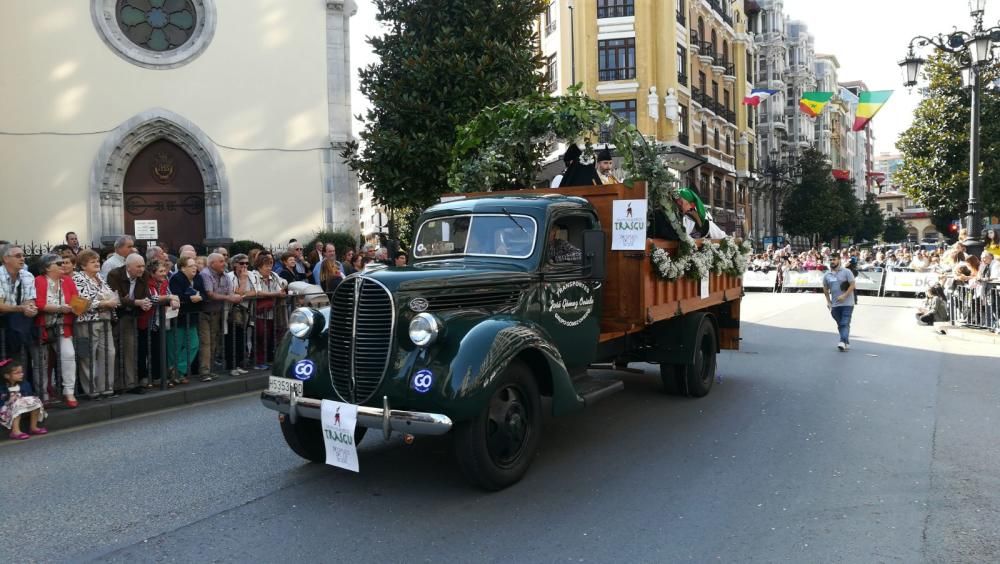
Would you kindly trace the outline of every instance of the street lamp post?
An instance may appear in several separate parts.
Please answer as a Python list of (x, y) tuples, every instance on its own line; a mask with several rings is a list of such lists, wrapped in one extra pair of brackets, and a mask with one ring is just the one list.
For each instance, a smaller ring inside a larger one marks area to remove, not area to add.
[(798, 166), (793, 163), (781, 163), (780, 152), (776, 149), (772, 149), (769, 153), (763, 169), (759, 171), (761, 175), (756, 187), (757, 192), (768, 191), (771, 200), (770, 232), (773, 245), (777, 246), (777, 239), (778, 233), (777, 222), (778, 200), (780, 195), (782, 195), (793, 182), (798, 173)]
[(575, 4), (575, 0), (568, 0), (567, 6), (570, 13), (570, 22), (571, 48), (571, 85), (576, 85), (575, 74), (575, 19), (574, 14)]
[(980, 191), (980, 126), (982, 87), (982, 74), (985, 67), (996, 60), (993, 53), (994, 43), (1000, 43), (1000, 26), (985, 29), (983, 23), (986, 0), (969, 0), (970, 14), (974, 20), (974, 26), (971, 32), (957, 31), (932, 37), (916, 36), (910, 42), (906, 56), (899, 64), (905, 71), (906, 77), (905, 86), (910, 87), (916, 85), (921, 68), (926, 61), (917, 54), (915, 48), (930, 46), (939, 51), (968, 57), (969, 63), (967, 70), (963, 68), (963, 82), (970, 88), (971, 106), (970, 133), (969, 193), (966, 219), (967, 239), (963, 242), (970, 254), (981, 252), (983, 244), (979, 237), (982, 227), (981, 215), (979, 207)]

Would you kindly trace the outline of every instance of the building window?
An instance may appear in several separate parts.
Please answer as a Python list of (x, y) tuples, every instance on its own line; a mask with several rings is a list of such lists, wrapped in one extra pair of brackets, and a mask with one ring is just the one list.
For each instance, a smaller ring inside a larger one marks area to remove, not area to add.
[(723, 66), (728, 66), (730, 57), (729, 56), (729, 45), (727, 40), (723, 40), (722, 56)]
[(716, 150), (720, 150), (720, 134), (718, 129), (717, 127), (714, 131), (714, 147)]
[(697, 24), (697, 38), (699, 42), (704, 41), (705, 35), (704, 22), (703, 18), (699, 16)]
[(756, 170), (756, 156), (754, 144), (750, 141), (747, 146), (748, 165), (748, 169), (752, 171)]
[(684, 105), (679, 105), (679, 113), (678, 136), (680, 143), (684, 145), (689, 145), (688, 115), (688, 107)]
[(557, 55), (553, 54), (547, 59), (546, 68), (546, 75), (548, 91), (553, 92), (558, 89)]
[(634, 79), (636, 75), (636, 51), (635, 38), (623, 38), (625, 39), (602, 40), (598, 42), (599, 81), (605, 81)]
[(685, 0), (677, 0), (677, 6), (676, 19), (678, 23), (682, 26), (686, 27), (686, 11)]
[(724, 90), (723, 95), (724, 104), (723, 104), (725, 109), (730, 109), (730, 94), (728, 90)]
[(719, 57), (717, 32), (713, 29), (711, 32), (711, 55), (716, 61)]
[(712, 181), (713, 189), (713, 205), (721, 207), (722, 206), (723, 198), (721, 181), (717, 178), (713, 178), (713, 183)]
[(731, 155), (732, 153), (731, 136), (727, 134), (725, 144), (725, 153)]
[(191, 38), (196, 28), (197, 21), (195, 8), (190, 0), (182, 0), (151, 2), (147, 0), (124, 0), (118, 2), (117, 19), (118, 25), (127, 38), (135, 44), (150, 51), (161, 52), (177, 49)]
[(546, 8), (544, 20), (545, 22), (545, 35), (547, 36), (552, 34), (556, 28), (556, 21), (555, 14), (559, 6), (557, 0), (552, 0)]
[(681, 85), (686, 86), (688, 85), (688, 62), (687, 49), (678, 43), (677, 50), (677, 59), (678, 81)]
[(699, 71), (699, 88), (700, 92), (705, 93), (706, 91), (706, 77), (705, 72)]
[(726, 181), (725, 186), (725, 190), (723, 202), (724, 202), (724, 207), (734, 207), (729, 204), (736, 204), (736, 199), (733, 184), (731, 181)]
[(707, 123), (703, 120), (701, 124), (701, 144), (704, 146), (708, 146), (708, 134)]
[(886, 206), (886, 211), (891, 213), (893, 211), (893, 207), (891, 203), (887, 203)]
[(712, 99), (717, 102), (719, 98), (719, 92), (718, 83), (714, 81), (712, 83)]
[(102, 39), (122, 58), (136, 65), (152, 69), (169, 69), (178, 67), (194, 59), (203, 52), (213, 37), (216, 24), (215, 0), (90, 0), (92, 20)]
[(597, 0), (597, 18), (608, 18), (634, 16), (634, 0)]
[(635, 126), (637, 122), (637, 103), (635, 99), (631, 100), (612, 101), (607, 104), (614, 114), (620, 118)]

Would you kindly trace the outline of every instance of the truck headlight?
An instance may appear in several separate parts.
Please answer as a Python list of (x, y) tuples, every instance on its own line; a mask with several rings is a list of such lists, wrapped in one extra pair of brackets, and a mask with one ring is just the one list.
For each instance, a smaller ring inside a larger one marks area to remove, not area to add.
[(429, 313), (419, 313), (412, 320), (409, 327), (409, 337), (414, 344), (421, 347), (427, 346), (433, 343), (438, 337), (441, 327), (440, 321), (433, 315)]
[(315, 317), (313, 311), (309, 308), (302, 307), (294, 310), (289, 319), (289, 332), (294, 336), (301, 339), (309, 337), (313, 330), (315, 321)]

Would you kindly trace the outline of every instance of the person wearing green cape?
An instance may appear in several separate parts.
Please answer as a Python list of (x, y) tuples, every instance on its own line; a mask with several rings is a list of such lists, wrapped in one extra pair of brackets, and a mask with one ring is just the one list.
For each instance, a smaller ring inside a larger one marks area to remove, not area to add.
[(706, 210), (704, 204), (695, 191), (686, 187), (679, 190), (679, 197), (675, 198), (675, 203), (681, 211), (684, 229), (689, 236), (696, 239), (700, 238), (721, 239), (726, 238), (726, 233), (713, 222), (711, 216)]

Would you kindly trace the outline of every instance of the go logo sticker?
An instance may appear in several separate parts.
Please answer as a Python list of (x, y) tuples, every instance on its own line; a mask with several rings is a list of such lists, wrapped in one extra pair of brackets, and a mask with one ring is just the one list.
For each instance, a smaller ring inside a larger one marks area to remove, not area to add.
[(415, 373), (412, 380), (412, 388), (419, 393), (426, 393), (431, 387), (433, 383), (433, 376), (430, 370), (423, 369)]
[(295, 378), (302, 381), (306, 381), (312, 378), (315, 371), (315, 365), (313, 361), (309, 360), (301, 360), (293, 366), (292, 372)]

